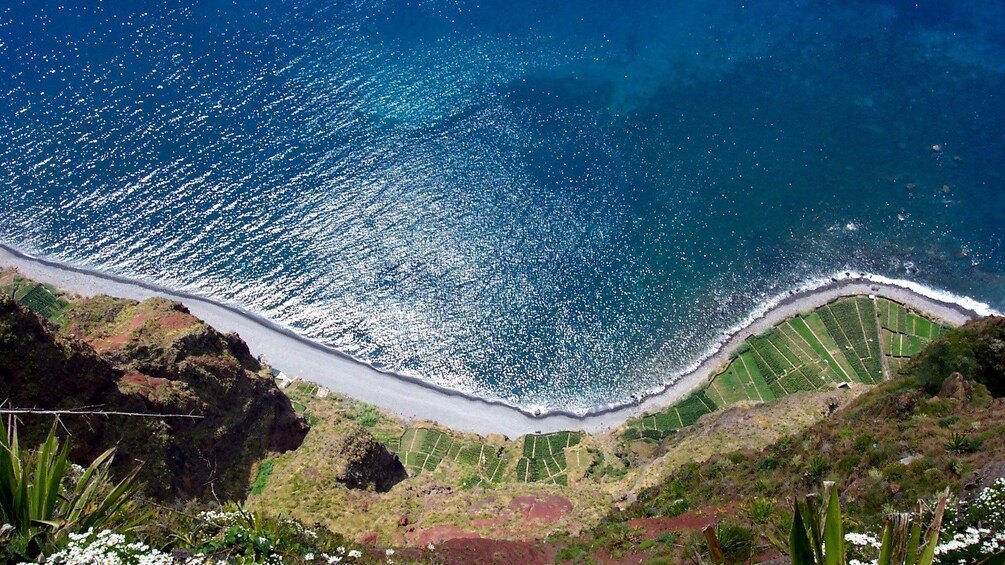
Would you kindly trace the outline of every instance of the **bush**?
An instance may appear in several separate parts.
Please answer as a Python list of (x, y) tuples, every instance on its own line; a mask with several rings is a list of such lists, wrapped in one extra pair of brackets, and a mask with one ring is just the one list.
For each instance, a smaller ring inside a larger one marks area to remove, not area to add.
[(0, 561), (28, 561), (66, 544), (71, 533), (114, 528), (128, 532), (145, 516), (134, 508), (132, 499), (140, 487), (136, 479), (138, 467), (117, 484), (112, 484), (110, 468), (115, 449), (109, 450), (100, 455), (85, 469), (72, 465), (68, 459), (69, 445), (60, 446), (55, 436), (55, 423), (42, 445), (32, 451), (20, 447), (16, 424), (9, 431), (0, 418), (0, 522), (10, 528), (5, 535), (9, 538), (0, 551)]
[(946, 478), (942, 471), (936, 468), (930, 468), (923, 472), (923, 478), (927, 486), (932, 489), (936, 490), (944, 488), (946, 484)]
[(758, 524), (766, 524), (770, 521), (774, 514), (774, 503), (771, 499), (753, 498), (750, 502), (747, 514), (751, 522)]
[(815, 480), (820, 479), (829, 468), (829, 463), (824, 459), (818, 456), (811, 461), (807, 472), (808, 477)]
[(715, 533), (724, 559), (726, 563), (741, 563), (747, 561), (751, 556), (754, 543), (754, 532), (750, 529), (736, 524), (728, 523), (721, 523), (715, 527)]
[(965, 436), (954, 432), (946, 446), (947, 451), (957, 454), (969, 453), (973, 453), (979, 450), (982, 444), (982, 440), (977, 437)]
[(365, 404), (362, 404), (354, 417), (355, 422), (364, 427), (373, 427), (379, 421), (380, 415), (378, 410), (373, 406)]
[(939, 391), (945, 378), (955, 372), (959, 372), (966, 378), (974, 380), (986, 386), (994, 397), (1005, 396), (1005, 379), (998, 378), (1005, 365), (1005, 318), (997, 317), (990, 317), (972, 321), (961, 327), (950, 331), (933, 342), (920, 353), (908, 366), (906, 371), (916, 376), (919, 383), (928, 391), (933, 394)]
[(908, 468), (901, 462), (897, 461), (889, 464), (882, 469), (882, 477), (888, 481), (893, 482), (900, 481), (904, 476)]
[(837, 471), (844, 475), (849, 475), (857, 468), (861, 461), (861, 457), (857, 454), (853, 454), (840, 458), (836, 464)]

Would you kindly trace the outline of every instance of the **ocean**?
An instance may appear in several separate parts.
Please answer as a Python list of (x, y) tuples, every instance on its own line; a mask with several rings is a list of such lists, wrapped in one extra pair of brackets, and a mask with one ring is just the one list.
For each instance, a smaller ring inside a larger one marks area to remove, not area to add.
[(0, 5), (0, 241), (39, 255), (191, 292), (241, 307), (376, 366), (527, 408), (584, 410), (657, 389), (672, 381), (765, 303), (847, 271), (874, 273), (1005, 309), (1005, 3), (911, 1), (660, 2), (231, 0), (123, 2), (27, 0)]

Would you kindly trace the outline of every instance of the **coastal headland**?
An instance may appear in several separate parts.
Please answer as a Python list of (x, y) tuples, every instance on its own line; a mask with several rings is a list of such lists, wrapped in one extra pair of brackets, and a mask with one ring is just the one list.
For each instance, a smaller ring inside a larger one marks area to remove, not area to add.
[(818, 284), (767, 300), (743, 325), (733, 329), (712, 350), (681, 376), (668, 377), (665, 388), (626, 403), (597, 407), (582, 414), (564, 411), (536, 412), (432, 384), (418, 378), (377, 369), (347, 354), (315, 342), (255, 314), (199, 296), (113, 275), (33, 256), (0, 243), (0, 266), (16, 267), (23, 275), (83, 295), (105, 294), (138, 300), (159, 296), (183, 302), (193, 314), (222, 331), (239, 333), (253, 351), (289, 375), (297, 375), (343, 394), (375, 405), (407, 419), (435, 421), (456, 430), (484, 434), (498, 433), (511, 437), (564, 430), (581, 430), (592, 433), (619, 427), (629, 418), (667, 407), (704, 383), (728, 362), (731, 352), (747, 339), (798, 313), (816, 308), (840, 297), (858, 295), (878, 295), (919, 309), (955, 326), (991, 312), (987, 306), (967, 299), (956, 300), (911, 283), (860, 273), (840, 273)]

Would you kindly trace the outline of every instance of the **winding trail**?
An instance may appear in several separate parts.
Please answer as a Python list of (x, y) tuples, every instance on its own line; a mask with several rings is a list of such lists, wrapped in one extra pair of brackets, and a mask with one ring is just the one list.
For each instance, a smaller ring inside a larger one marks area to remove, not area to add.
[(597, 407), (582, 415), (562, 410), (538, 414), (498, 401), (471, 396), (463, 392), (438, 386), (412, 376), (379, 370), (347, 354), (312, 341), (265, 318), (231, 305), (147, 283), (33, 256), (0, 243), (0, 266), (16, 267), (26, 276), (83, 295), (105, 294), (138, 300), (159, 296), (183, 302), (192, 313), (221, 331), (238, 333), (248, 344), (253, 353), (263, 355), (270, 364), (291, 375), (298, 375), (340, 393), (375, 405), (408, 419), (431, 420), (458, 430), (483, 434), (500, 433), (513, 438), (527, 433), (579, 430), (593, 433), (618, 427), (631, 417), (666, 407), (703, 383), (728, 361), (730, 352), (749, 336), (763, 331), (799, 312), (813, 309), (841, 296), (877, 294), (911, 306), (954, 324), (961, 324), (990, 310), (987, 306), (969, 301), (967, 306), (926, 295), (912, 288), (913, 283), (869, 276), (836, 277), (819, 287), (793, 292), (778, 298), (748, 324), (726, 336), (722, 344), (682, 376), (668, 379), (669, 385), (631, 403)]

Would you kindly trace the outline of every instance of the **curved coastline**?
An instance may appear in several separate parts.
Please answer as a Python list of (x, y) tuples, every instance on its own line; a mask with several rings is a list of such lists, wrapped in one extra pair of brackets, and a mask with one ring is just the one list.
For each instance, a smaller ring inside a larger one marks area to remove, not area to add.
[(29, 277), (84, 295), (105, 294), (140, 300), (158, 295), (184, 302), (192, 313), (222, 331), (234, 331), (241, 335), (254, 352), (260, 353), (273, 365), (290, 374), (297, 374), (342, 394), (377, 405), (406, 418), (432, 420), (458, 430), (484, 434), (499, 433), (514, 437), (528, 433), (578, 429), (595, 432), (617, 427), (628, 418), (670, 405), (710, 378), (729, 358), (729, 353), (750, 335), (756, 334), (801, 311), (812, 309), (841, 296), (878, 294), (915, 307), (958, 325), (971, 318), (995, 313), (988, 305), (936, 291), (912, 282), (863, 273), (841, 273), (761, 302), (747, 318), (729, 330), (685, 371), (665, 381), (661, 389), (652, 390), (627, 402), (597, 406), (583, 412), (557, 409), (537, 411), (435, 384), (412, 375), (379, 369), (347, 353), (315, 342), (258, 314), (186, 292), (31, 255), (0, 242), (0, 265), (14, 266)]

